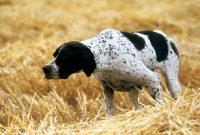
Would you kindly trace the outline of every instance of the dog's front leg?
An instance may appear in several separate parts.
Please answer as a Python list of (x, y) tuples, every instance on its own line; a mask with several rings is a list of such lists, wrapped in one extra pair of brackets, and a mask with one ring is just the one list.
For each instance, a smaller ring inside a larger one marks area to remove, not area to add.
[(113, 113), (113, 104), (114, 90), (113, 89), (106, 85), (102, 85), (101, 84), (103, 93), (105, 108), (107, 117), (111, 117)]

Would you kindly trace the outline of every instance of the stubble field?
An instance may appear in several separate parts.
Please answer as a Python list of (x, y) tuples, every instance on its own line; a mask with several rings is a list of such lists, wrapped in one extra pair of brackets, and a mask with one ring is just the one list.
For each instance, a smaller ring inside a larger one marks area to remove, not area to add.
[[(33, 1), (25, 0), (0, 0), (0, 134), (77, 134), (85, 135), (88, 134), (138, 134), (180, 134), (191, 135), (200, 133), (200, 31), (200, 0), (167, 0), (163, 1), (133, 0), (107, 0), (95, 1), (89, 0), (85, 1), (73, 0), (37, 0)], [(98, 82), (92, 77), (88, 78), (82, 73), (72, 75), (66, 80), (48, 80), (43, 76), (42, 66), (48, 62), (53, 58), (52, 54), (59, 45), (70, 40), (83, 40), (96, 35), (102, 30), (107, 28), (112, 28), (130, 32), (148, 29), (157, 29), (161, 30), (174, 39), (177, 43), (180, 50), (180, 62), (179, 79), (182, 89), (182, 93), (176, 101), (172, 99), (167, 91), (164, 80), (161, 74), (162, 86), (163, 104), (158, 104), (150, 98), (145, 89), (140, 91), (140, 110), (136, 111), (132, 111), (132, 106), (130, 101), (125, 93), (115, 92), (115, 115), (110, 118), (105, 118), (102, 93)]]

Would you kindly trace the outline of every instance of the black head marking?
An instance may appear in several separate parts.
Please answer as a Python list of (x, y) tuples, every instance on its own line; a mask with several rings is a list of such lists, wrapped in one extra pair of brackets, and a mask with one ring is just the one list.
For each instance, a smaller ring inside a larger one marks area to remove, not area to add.
[(139, 50), (139, 51), (143, 49), (145, 45), (145, 43), (144, 39), (136, 34), (132, 34), (127, 32), (121, 32), (124, 36), (130, 40), (137, 50)]
[(168, 47), (166, 39), (163, 35), (158, 33), (151, 30), (146, 30), (148, 31), (140, 31), (136, 33), (141, 33), (147, 35), (156, 53), (158, 63), (159, 62), (166, 60), (168, 53)]
[(53, 55), (56, 57), (56, 63), (59, 67), (59, 76), (64, 79), (68, 77), (68, 76), (81, 70), (82, 68), (84, 72), (88, 77), (92, 74), (92, 73), (96, 67), (96, 63), (95, 63), (93, 55), (89, 49), (87, 47), (80, 43), (76, 41), (72, 41), (62, 45), (57, 49), (56, 50)]

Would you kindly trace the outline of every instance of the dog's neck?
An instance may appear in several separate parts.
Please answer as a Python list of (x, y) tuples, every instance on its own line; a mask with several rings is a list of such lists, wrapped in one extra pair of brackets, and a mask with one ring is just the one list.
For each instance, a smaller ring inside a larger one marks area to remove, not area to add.
[[(120, 38), (121, 35), (118, 33), (117, 33), (118, 31), (112, 29), (108, 29), (103, 31), (98, 35), (92, 38), (85, 40), (84, 40), (80, 42), (86, 46), (86, 47), (90, 49), (94, 56), (94, 59), (96, 63), (96, 67), (95, 71), (99, 71), (111, 68), (109, 62), (110, 62), (109, 59), (114, 55), (113, 52), (112, 50), (111, 52), (111, 48), (115, 48), (113, 47), (117, 44), (117, 40), (114, 40)], [(106, 63), (102, 63), (103, 60), (104, 62), (106, 58), (108, 62)]]

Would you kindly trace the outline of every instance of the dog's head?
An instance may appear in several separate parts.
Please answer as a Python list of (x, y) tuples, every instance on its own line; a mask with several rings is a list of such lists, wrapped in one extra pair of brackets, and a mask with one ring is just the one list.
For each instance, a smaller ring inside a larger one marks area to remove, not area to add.
[(75, 41), (70, 41), (72, 42), (65, 43), (56, 49), (57, 50), (53, 53), (54, 59), (44, 66), (43, 69), (45, 76), (48, 79), (67, 79), (71, 74), (76, 73), (82, 70), (83, 70), (85, 74), (89, 77), (93, 72), (96, 67), (96, 65), (93, 54), (92, 53), (86, 46), (79, 42)]

